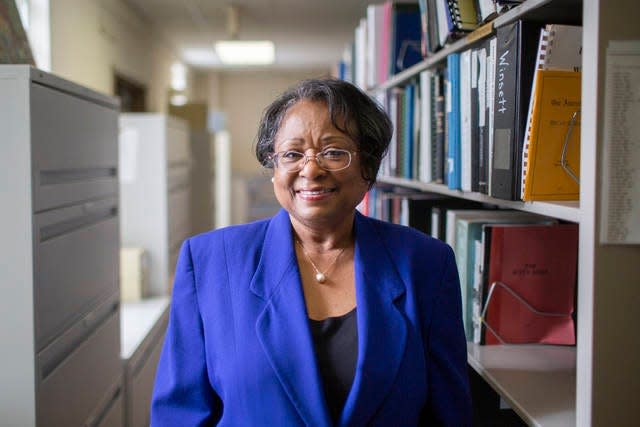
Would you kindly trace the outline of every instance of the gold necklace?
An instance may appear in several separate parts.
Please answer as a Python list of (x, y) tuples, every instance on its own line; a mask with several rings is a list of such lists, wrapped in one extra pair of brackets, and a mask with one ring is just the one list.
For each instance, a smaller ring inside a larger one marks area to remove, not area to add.
[(304, 254), (316, 272), (315, 277), (316, 281), (321, 284), (325, 283), (327, 279), (326, 273), (332, 268), (344, 251), (345, 251), (346, 247), (343, 247), (341, 251), (337, 254), (333, 260), (326, 269), (324, 273), (320, 271), (313, 261), (310, 256), (305, 249), (301, 241), (297, 239), (295, 240), (300, 246)]

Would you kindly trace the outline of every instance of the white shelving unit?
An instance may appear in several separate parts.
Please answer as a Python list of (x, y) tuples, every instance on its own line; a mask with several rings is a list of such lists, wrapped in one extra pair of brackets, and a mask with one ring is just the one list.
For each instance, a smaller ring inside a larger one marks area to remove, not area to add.
[(468, 344), (468, 362), (513, 408), (529, 424), (538, 426), (637, 426), (640, 418), (636, 413), (640, 384), (640, 341), (636, 326), (638, 307), (640, 303), (640, 246), (603, 245), (598, 242), (600, 220), (601, 174), (605, 69), (605, 51), (610, 40), (640, 40), (640, 32), (637, 19), (640, 14), (640, 1), (624, 0), (613, 3), (602, 0), (528, 0), (487, 25), (392, 78), (380, 86), (372, 88), (372, 92), (390, 89), (418, 76), (420, 72), (442, 63), (450, 53), (462, 50), (499, 27), (521, 18), (547, 22), (559, 21), (572, 16), (583, 24), (582, 118), (581, 127), (581, 181), (580, 202), (529, 203), (498, 200), (479, 193), (468, 193), (451, 190), (444, 185), (425, 183), (392, 177), (379, 177), (380, 183), (499, 205), (578, 223), (580, 227), (579, 245), (577, 346), (573, 348), (554, 346), (479, 346)]

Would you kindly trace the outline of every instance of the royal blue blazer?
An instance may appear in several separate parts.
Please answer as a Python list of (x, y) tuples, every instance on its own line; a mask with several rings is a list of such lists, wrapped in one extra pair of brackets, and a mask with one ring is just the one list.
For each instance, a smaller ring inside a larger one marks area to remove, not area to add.
[[(188, 239), (182, 247), (177, 266), (168, 328), (158, 367), (151, 407), (151, 426), (300, 426), (329, 427), (331, 423), (315, 358), (288, 213), (282, 209), (274, 218), (214, 231)], [(471, 426), (471, 405), (466, 358), (466, 343), (462, 325), (460, 287), (453, 252), (447, 245), (412, 229), (375, 220), (357, 213), (355, 220), (355, 251), (354, 260), (357, 312), (358, 352), (355, 377), (338, 424), (342, 426), (405, 426), (426, 425)]]

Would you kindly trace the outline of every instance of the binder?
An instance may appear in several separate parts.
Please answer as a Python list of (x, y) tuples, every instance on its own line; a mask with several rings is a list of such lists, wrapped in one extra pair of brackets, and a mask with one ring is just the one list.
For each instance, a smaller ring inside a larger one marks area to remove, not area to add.
[[(575, 329), (573, 318), (577, 272), (578, 228), (577, 224), (556, 224), (552, 225), (496, 225), (490, 227), (488, 259), (485, 246), (485, 266), (487, 273), (484, 285), (489, 287), (483, 291), (483, 306), (487, 309), (482, 319), (482, 337), (485, 344), (516, 343), (537, 343), (575, 345)], [(561, 313), (565, 315), (561, 320), (555, 319), (550, 322), (538, 313)], [(493, 293), (489, 295), (490, 286), (498, 282), (507, 286), (494, 285)], [(487, 324), (494, 330), (487, 332)], [(527, 305), (536, 309), (529, 310)]]
[[(531, 94), (528, 109), (525, 134), (523, 143), (524, 145), (522, 160), (523, 179), (524, 179), (527, 156), (527, 146), (530, 136), (532, 121), (534, 95), (536, 91), (536, 86), (537, 78), (535, 73), (539, 70), (544, 69), (575, 71), (581, 71), (582, 53), (582, 27), (576, 26), (553, 24), (549, 24), (540, 30), (540, 34), (533, 77)], [(524, 201), (524, 180), (521, 189), (521, 197)]]
[(520, 196), (522, 156), (526, 116), (530, 93), (540, 28), (539, 24), (519, 20), (497, 29), (497, 46), (495, 70), (493, 149), (490, 192), (491, 197), (509, 200), (519, 200)]
[(580, 121), (575, 119), (580, 110), (581, 98), (581, 72), (553, 70), (538, 70), (536, 76), (536, 90), (533, 96), (532, 120), (524, 150), (522, 177), (522, 197), (523, 201), (544, 200), (579, 200), (579, 183), (576, 179), (580, 170)]

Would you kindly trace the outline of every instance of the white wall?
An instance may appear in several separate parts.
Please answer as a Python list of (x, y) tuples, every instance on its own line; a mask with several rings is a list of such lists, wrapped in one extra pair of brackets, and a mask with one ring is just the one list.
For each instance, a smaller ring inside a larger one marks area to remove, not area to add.
[(251, 175), (262, 173), (262, 168), (255, 159), (254, 148), (254, 141), (257, 131), (259, 121), (263, 111), (279, 94), (300, 80), (313, 77), (320, 77), (328, 75), (328, 70), (316, 70), (318, 71), (275, 72), (259, 71), (229, 72), (221, 73), (219, 80), (220, 95), (219, 99), (220, 109), (227, 114), (227, 126), (231, 136), (232, 146), (232, 169), (234, 174)]
[(176, 59), (169, 45), (145, 18), (140, 15), (123, 0), (50, 0), (51, 26), (51, 48), (52, 72), (67, 79), (107, 94), (113, 94), (114, 81), (113, 77), (115, 71), (146, 86), (148, 91), (147, 105), (149, 110), (157, 112), (166, 112), (168, 103), (169, 73), (170, 66)]

